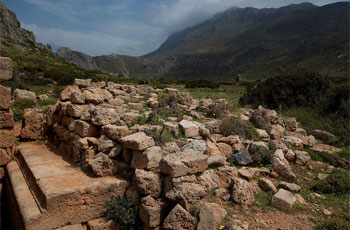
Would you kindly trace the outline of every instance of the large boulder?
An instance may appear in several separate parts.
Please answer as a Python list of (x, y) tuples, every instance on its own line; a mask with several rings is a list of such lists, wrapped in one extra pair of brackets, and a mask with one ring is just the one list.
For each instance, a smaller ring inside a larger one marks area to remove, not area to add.
[(96, 218), (98, 219), (91, 220), (87, 222), (88, 229), (91, 230), (111, 230), (118, 229), (116, 223), (112, 220), (108, 220), (104, 218)]
[(222, 221), (225, 217), (227, 213), (227, 211), (218, 204), (216, 203), (206, 203), (201, 206), (199, 218), (200, 220), (198, 224), (197, 229), (204, 230), (216, 230), (218, 226)]
[(209, 191), (211, 191), (216, 188), (219, 187), (219, 182), (220, 178), (219, 177), (215, 172), (215, 170), (206, 170), (203, 174), (199, 176), (199, 180), (201, 185), (202, 185)]
[(316, 144), (311, 148), (310, 149), (310, 150), (315, 152), (318, 153), (325, 153), (323, 152), (330, 153), (336, 153), (342, 151), (342, 150), (343, 149), (332, 146), (324, 144)]
[(231, 184), (231, 199), (235, 202), (242, 205), (253, 205), (255, 202), (254, 194), (252, 189), (249, 183), (245, 180), (237, 178), (233, 178)]
[(271, 180), (270, 180), (266, 178), (260, 178), (258, 182), (258, 184), (260, 187), (262, 189), (267, 192), (269, 192), (276, 193), (277, 191), (276, 187), (274, 185)]
[(193, 183), (184, 182), (184, 183), (179, 184), (171, 190), (165, 194), (166, 197), (171, 200), (177, 202), (187, 210), (191, 207), (192, 204), (195, 204), (200, 200), (206, 196), (206, 192), (205, 188), (201, 185)]
[(43, 116), (42, 109), (38, 108), (30, 109), (32, 108), (28, 109), (25, 109), (23, 115), (23, 127), (21, 131), (21, 137), (25, 139), (40, 139), (42, 138), (43, 126)]
[(86, 88), (91, 86), (91, 79), (75, 79), (73, 84), (79, 87), (80, 88)]
[(63, 101), (70, 100), (71, 98), (71, 94), (76, 92), (79, 93), (81, 92), (78, 86), (67, 86), (60, 94), (60, 100)]
[(240, 165), (247, 165), (254, 162), (252, 161), (254, 160), (252, 160), (250, 155), (248, 151), (244, 150), (242, 150), (234, 154), (235, 162)]
[(11, 109), (6, 109), (8, 110), (0, 110), (0, 129), (6, 128), (10, 128), (14, 127), (14, 115)]
[(144, 150), (155, 145), (155, 143), (152, 137), (148, 136), (143, 132), (138, 132), (131, 135), (127, 136), (126, 136), (120, 139), (120, 141), (126, 149), (139, 150)]
[[(4, 166), (8, 164), (11, 160), (11, 157), (8, 155), (6, 150), (4, 149), (0, 149), (0, 166)], [(2, 174), (1, 179), (2, 179), (3, 175)], [(2, 172), (4, 173), (0, 173), (3, 174), (6, 172)], [(0, 169), (2, 169), (1, 167)]]
[(141, 169), (136, 169), (135, 171), (134, 182), (137, 187), (139, 192), (144, 195), (150, 195), (154, 197), (158, 197), (161, 193), (162, 185), (162, 179), (159, 173), (157, 173), (152, 171), (148, 171)]
[(30, 99), (36, 102), (37, 98), (37, 95), (33, 92), (21, 89), (15, 89), (13, 92), (14, 101), (15, 100), (26, 99)]
[(283, 121), (284, 126), (287, 131), (289, 131), (294, 132), (298, 127), (298, 125), (295, 117), (290, 117), (292, 118), (284, 118)]
[(148, 196), (143, 198), (142, 198), (140, 207), (139, 211), (139, 215), (141, 219), (145, 224), (148, 228), (149, 227), (153, 228), (158, 226), (161, 222), (161, 212), (162, 210), (160, 205), (155, 199), (150, 196)]
[(190, 183), (194, 183), (198, 182), (196, 175), (186, 175), (188, 176), (177, 177), (173, 178), (175, 177), (167, 176), (165, 179), (163, 185), (164, 194), (168, 192), (178, 185), (185, 182)]
[(84, 104), (85, 102), (86, 97), (85, 94), (84, 94), (80, 92), (75, 92), (71, 94), (71, 102), (75, 104)]
[(16, 139), (13, 129), (0, 129), (0, 148), (8, 148), (13, 147), (14, 143)]
[(133, 155), (131, 163), (131, 167), (136, 169), (140, 169), (147, 168), (147, 169), (158, 168), (161, 160), (163, 156), (163, 152), (161, 148), (157, 146), (153, 146), (149, 148), (148, 148), (144, 151), (135, 150), (133, 151)]
[(297, 200), (294, 194), (288, 191), (283, 189), (279, 189), (279, 190), (272, 198), (271, 205), (277, 208), (282, 210), (289, 211)]
[(120, 120), (117, 110), (113, 108), (109, 108), (98, 106), (97, 106), (90, 110), (90, 112), (91, 122), (95, 125), (99, 126), (103, 126), (107, 125), (114, 124)]
[(326, 142), (333, 141), (337, 139), (336, 136), (326, 131), (322, 130), (320, 130), (316, 129), (316, 130), (311, 131), (311, 133), (309, 133), (319, 140)]
[(295, 153), (296, 159), (295, 157), (296, 164), (297, 164), (302, 166), (307, 164), (311, 159), (311, 158), (308, 152), (302, 151), (295, 151)]
[(183, 176), (188, 174), (192, 174), (200, 172), (202, 172), (208, 167), (208, 163), (207, 162), (208, 156), (201, 154), (197, 152), (193, 152), (189, 151), (190, 152), (181, 152), (177, 153), (169, 154), (163, 157), (160, 164), (160, 171), (165, 174), (174, 177), (178, 177)]
[(182, 120), (179, 124), (182, 129), (183, 129), (186, 136), (187, 137), (195, 137), (199, 135), (199, 129), (198, 125), (197, 125), (193, 122), (185, 120)]
[(76, 120), (75, 123), (75, 130), (74, 128), (75, 133), (83, 137), (97, 136), (97, 128), (93, 125), (87, 122), (80, 120)]
[(11, 98), (11, 89), (3, 86), (1, 84), (0, 87), (0, 109), (2, 109), (6, 110), (10, 108)]
[(283, 150), (279, 149), (275, 151), (274, 156), (272, 162), (273, 167), (273, 171), (274, 171), (281, 176), (286, 178), (290, 180), (295, 180), (296, 178), (295, 174), (293, 173), (288, 161), (285, 158), (283, 152)]
[(118, 141), (123, 137), (130, 135), (130, 132), (128, 127), (126, 126), (108, 125), (102, 127), (102, 134), (106, 135), (111, 139), (117, 141)]
[(270, 161), (271, 160), (273, 156), (273, 152), (269, 150), (269, 148), (265, 142), (254, 142), (250, 145), (249, 150), (249, 151), (251, 154), (253, 161), (258, 162)]
[(195, 230), (196, 228), (196, 219), (187, 212), (181, 205), (177, 204), (168, 215), (165, 219), (163, 225), (163, 229), (168, 230), (181, 230), (179, 229), (188, 230)]
[(203, 140), (194, 140), (189, 143), (181, 147), (181, 151), (185, 152), (186, 151), (191, 151), (198, 152), (202, 154), (207, 150), (206, 142)]
[(285, 181), (281, 182), (278, 186), (278, 188), (280, 188), (293, 192), (297, 193), (301, 191), (301, 187), (298, 185), (293, 183), (283, 182)]
[(107, 137), (103, 135), (98, 139), (97, 143), (98, 151), (101, 152), (105, 153), (109, 153), (112, 148), (116, 146), (117, 143)]
[(95, 175), (100, 177), (113, 175), (114, 171), (114, 165), (112, 161), (108, 156), (101, 152), (93, 157), (92, 159), (88, 160), (88, 165)]

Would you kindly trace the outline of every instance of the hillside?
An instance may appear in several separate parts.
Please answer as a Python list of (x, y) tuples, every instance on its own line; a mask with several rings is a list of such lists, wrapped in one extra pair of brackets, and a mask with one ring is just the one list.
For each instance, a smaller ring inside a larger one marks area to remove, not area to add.
[(0, 31), (1, 29), (0, 39), (1, 47), (0, 52), (0, 56), (11, 57), (13, 64), (13, 79), (4, 83), (13, 89), (16, 88), (21, 88), (34, 90), (43, 90), (39, 88), (44, 88), (54, 90), (59, 86), (70, 84), (72, 83), (75, 77), (86, 78), (91, 78), (94, 80), (112, 79), (115, 77), (97, 70), (91, 71), (80, 68), (67, 62), (62, 58), (53, 53), (50, 46), (46, 46), (37, 42), (33, 33), (22, 28), (14, 13), (6, 8), (6, 6), (0, 1)]
[[(348, 75), (349, 57), (349, 41), (348, 37), (349, 31), (349, 3), (341, 2), (318, 7), (309, 3), (296, 4), (276, 9), (232, 8), (190, 28), (171, 34), (167, 40), (156, 50), (139, 58), (127, 56), (113, 55), (101, 56), (92, 58), (100, 70), (117, 74), (137, 76), (147, 76), (160, 78), (191, 79), (211, 78), (227, 80), (240, 73), (249, 79), (259, 79), (278, 74), (292, 74), (306, 72), (318, 72), (334, 77), (343, 77)], [(61, 56), (69, 62), (74, 63), (83, 68), (88, 65), (79, 52), (72, 52)]]
[(349, 3), (337, 3), (319, 7), (307, 3), (273, 9), (261, 9), (247, 8), (243, 9), (233, 8), (206, 21), (195, 26), (173, 34), (155, 51), (144, 56), (152, 62), (163, 62), (166, 67), (159, 70), (171, 76), (198, 78), (209, 77), (229, 77), (240, 73), (250, 78), (260, 78), (273, 74), (288, 73), (300, 71), (317, 71), (334, 76), (347, 75), (349, 59), (349, 41), (348, 37), (349, 31)]

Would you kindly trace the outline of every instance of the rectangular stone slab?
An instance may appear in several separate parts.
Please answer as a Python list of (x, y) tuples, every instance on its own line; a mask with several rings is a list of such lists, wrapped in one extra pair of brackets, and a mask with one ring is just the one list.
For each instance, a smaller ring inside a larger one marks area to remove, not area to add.
[(23, 143), (18, 147), (19, 153), (19, 160), (21, 167), (25, 173), (26, 179), (36, 198), (39, 202), (42, 209), (42, 214), (38, 220), (26, 226), (26, 229), (53, 229), (70, 224), (77, 224), (91, 220), (103, 216), (105, 211), (105, 206), (111, 196), (122, 196), (126, 190), (127, 182), (123, 180), (113, 177), (107, 177), (93, 178), (88, 176), (82, 171), (77, 168), (72, 167), (69, 163), (63, 160), (61, 156), (56, 154), (49, 148), (45, 145), (36, 143)]

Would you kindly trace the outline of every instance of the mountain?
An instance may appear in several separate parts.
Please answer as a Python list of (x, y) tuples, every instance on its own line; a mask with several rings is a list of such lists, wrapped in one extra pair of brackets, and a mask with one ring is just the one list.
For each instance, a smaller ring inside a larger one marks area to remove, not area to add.
[(232, 8), (212, 18), (194, 26), (173, 34), (155, 51), (144, 56), (150, 63), (157, 63), (160, 67), (159, 72), (171, 77), (190, 78), (194, 79), (203, 78), (229, 78), (235, 75), (240, 74), (249, 78), (260, 78), (276, 74), (303, 71), (316, 71), (333, 76), (348, 76), (349, 58), (349, 3), (335, 3), (320, 7), (307, 3), (287, 6), (277, 9)]
[(61, 57), (65, 59), (68, 62), (76, 65), (81, 68), (89, 70), (94, 70), (98, 69), (98, 68), (93, 58), (86, 54), (76, 51), (71, 50), (70, 48), (65, 47), (61, 47), (57, 50), (56, 54)]
[(86, 54), (76, 51), (74, 51), (66, 47), (61, 47), (57, 50), (56, 54), (64, 59), (68, 62), (76, 65), (81, 68), (89, 70), (99, 70), (110, 73), (126, 76), (138, 76), (145, 73), (145, 69), (144, 62), (141, 58), (115, 54), (92, 57)]
[[(127, 76), (181, 79), (202, 79), (206, 78), (231, 80), (239, 74), (248, 79), (260, 79), (275, 75), (309, 72), (317, 72), (334, 77), (346, 77), (349, 73), (349, 2), (340, 2), (319, 7), (309, 3), (296, 4), (278, 8), (259, 9), (251, 8), (232, 8), (196, 25), (170, 35), (166, 41), (155, 51), (140, 57), (133, 57), (114, 54), (94, 57), (66, 48), (60, 48), (57, 54), (68, 62), (88, 70), (98, 70), (108, 73)], [(31, 32), (24, 32), (23, 36), (15, 36), (11, 35), (12, 28), (5, 28), (8, 37), (12, 37), (20, 42), (17, 37), (26, 37), (27, 43), (33, 43), (33, 36)]]
[[(13, 78), (10, 80), (3, 83), (13, 89), (17, 88), (21, 88), (33, 90), (41, 93), (46, 90), (56, 91), (60, 86), (71, 84), (75, 78), (91, 78), (95, 80), (112, 80), (116, 78), (115, 76), (96, 70), (93, 71), (80, 68), (67, 62), (62, 58), (52, 52), (49, 45), (46, 46), (37, 42), (33, 33), (22, 28), (20, 23), (17, 19), (15, 13), (7, 9), (5, 5), (0, 0), (0, 56), (10, 57), (12, 60)], [(85, 62), (88, 62), (89, 58), (86, 58)]]

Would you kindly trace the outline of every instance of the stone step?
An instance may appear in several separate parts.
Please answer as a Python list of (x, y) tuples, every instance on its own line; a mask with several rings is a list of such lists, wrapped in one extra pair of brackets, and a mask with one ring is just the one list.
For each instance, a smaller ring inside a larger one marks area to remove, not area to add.
[(71, 224), (72, 225), (84, 222), (103, 216), (105, 210), (105, 206), (111, 196), (123, 195), (127, 186), (127, 181), (112, 177), (105, 177), (95, 178), (87, 176), (84, 172), (71, 166), (68, 162), (64, 161), (60, 155), (55, 154), (53, 149), (51, 149), (46, 145), (33, 142), (27, 142), (18, 146), (19, 154), (18, 158), (22, 171), (36, 201), (37, 207), (41, 213), (40, 217), (25, 225), (26, 229), (53, 229)]
[[(39, 219), (42, 214), (33, 196), (27, 184), (20, 168), (16, 161), (11, 161), (6, 167), (8, 175), (8, 184), (11, 188), (11, 192), (6, 194), (14, 196), (15, 203), (10, 202), (9, 205), (13, 206), (17, 205), (18, 209), (20, 215), (13, 215), (16, 213), (12, 213), (11, 217), (16, 216), (17, 220), (13, 221), (16, 225), (16, 229), (20, 229), (23, 227), (21, 222), (23, 222), (23, 225), (28, 226)], [(12, 212), (17, 212), (17, 209), (12, 209)], [(23, 220), (17, 219), (18, 217)]]

